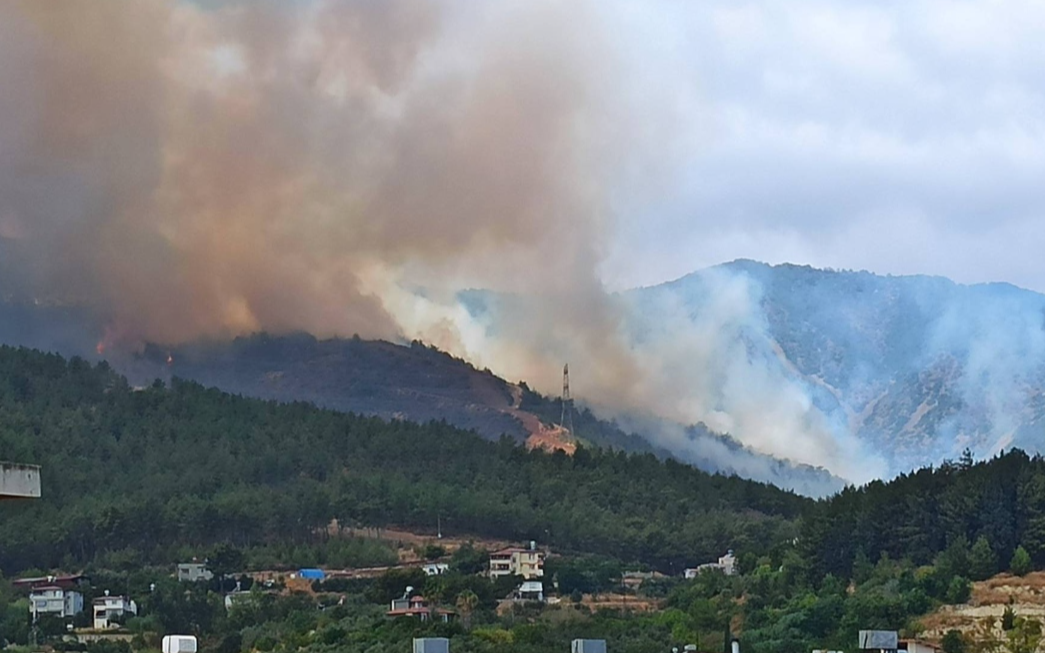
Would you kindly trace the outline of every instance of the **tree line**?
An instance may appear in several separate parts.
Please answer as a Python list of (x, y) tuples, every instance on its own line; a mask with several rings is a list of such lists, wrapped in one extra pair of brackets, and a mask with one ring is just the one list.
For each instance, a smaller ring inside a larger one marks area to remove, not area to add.
[(494, 442), (441, 422), (417, 424), (338, 413), (301, 403), (281, 404), (235, 396), (178, 379), (136, 389), (104, 363), (94, 364), (24, 349), (0, 348), (0, 449), (1, 457), (43, 465), (43, 498), (35, 502), (0, 507), (0, 569), (9, 574), (30, 568), (78, 568), (96, 561), (129, 558), (140, 564), (163, 563), (224, 541), (245, 550), (319, 547), (329, 539), (332, 519), (344, 526), (400, 526), (429, 531), (441, 520), (445, 532), (545, 542), (562, 549), (591, 552), (671, 570), (713, 559), (729, 547), (761, 552), (796, 535), (797, 518), (811, 501), (768, 485), (700, 471), (686, 465), (648, 455), (581, 447), (574, 456), (530, 450), (507, 438)]

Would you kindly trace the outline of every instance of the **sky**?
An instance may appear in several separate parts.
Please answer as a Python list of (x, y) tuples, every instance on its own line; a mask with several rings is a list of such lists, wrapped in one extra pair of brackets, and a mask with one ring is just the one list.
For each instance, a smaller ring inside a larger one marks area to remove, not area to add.
[(1038, 263), (1045, 245), (1045, 64), (1045, 4), (1017, 0), (865, 2), (824, 0), (768, 2), (684, 2), (624, 3), (630, 49), (647, 63), (659, 93), (672, 86), (678, 101), (688, 107), (688, 151), (673, 180), (657, 198), (622, 210), (620, 230), (600, 271), (611, 288), (651, 284), (737, 257), (897, 274), (925, 273), (947, 276), (961, 282), (1004, 281), (1045, 292), (1045, 268)]

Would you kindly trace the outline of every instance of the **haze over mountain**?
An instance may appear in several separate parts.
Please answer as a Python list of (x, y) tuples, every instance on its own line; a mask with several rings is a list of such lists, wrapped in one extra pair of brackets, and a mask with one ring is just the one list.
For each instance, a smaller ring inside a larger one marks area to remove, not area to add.
[[(751, 363), (770, 377), (800, 390), (839, 441), (885, 459), (888, 475), (958, 457), (966, 446), (981, 457), (1015, 445), (1035, 452), (1045, 450), (1045, 329), (1045, 296), (1003, 283), (960, 285), (943, 278), (922, 276), (880, 276), (865, 272), (822, 270), (792, 265), (770, 266), (752, 261), (740, 260), (686, 276), (673, 282), (627, 293), (635, 309), (637, 340), (670, 337), (655, 326), (665, 317), (664, 306), (671, 306), (670, 319), (680, 307), (695, 324), (700, 324), (722, 299), (725, 284), (741, 285), (754, 311), (729, 326)], [(716, 397), (720, 404), (730, 398), (725, 386)], [(730, 433), (728, 413), (717, 426)], [(727, 386), (737, 375), (723, 375)]]
[[(45, 349), (95, 360), (103, 358), (141, 387), (158, 378), (168, 380), (176, 376), (246, 396), (285, 402), (304, 401), (335, 410), (420, 422), (435, 420), (474, 430), (490, 440), (505, 436), (534, 445), (570, 446), (576, 439), (557, 428), (562, 404), (533, 392), (524, 384), (514, 384), (422, 343), (403, 345), (357, 338), (320, 340), (306, 334), (271, 336), (264, 334), (230, 340), (211, 340), (170, 347), (148, 344), (139, 350), (98, 347), (105, 342), (105, 327), (91, 318), (88, 311), (76, 307), (0, 302), (0, 343)], [(598, 418), (579, 404), (574, 415), (576, 438), (584, 443), (632, 452), (649, 452), (663, 458), (672, 457), (705, 470), (760, 480), (807, 495), (822, 496), (840, 489), (843, 481), (824, 470), (764, 455), (701, 425), (685, 428), (658, 420), (629, 420), (622, 425)], [(672, 450), (656, 445), (645, 433), (676, 429), (686, 446)]]
[[(588, 387), (585, 361), (574, 361), (574, 392), (605, 419), (579, 436), (600, 444), (672, 455), (712, 471), (727, 471), (817, 495), (839, 487), (836, 482), (801, 464), (822, 466), (848, 480), (863, 481), (958, 457), (965, 447), (981, 457), (1013, 445), (1040, 452), (1045, 411), (1045, 296), (1004, 284), (960, 285), (938, 277), (895, 277), (739, 260), (704, 270), (662, 285), (625, 292), (611, 299), (627, 317), (620, 329), (637, 361), (649, 357), (652, 372), (664, 375), (654, 388), (672, 387), (672, 394), (653, 397), (646, 411), (611, 405)], [(487, 371), (426, 347), (353, 340), (318, 341), (305, 335), (288, 338), (253, 338), (165, 347), (152, 344), (135, 357), (116, 351), (115, 366), (140, 382), (174, 374), (248, 395), (281, 400), (305, 400), (336, 409), (417, 420), (444, 419), (495, 438), (503, 433), (524, 440), (536, 423), (553, 426), (558, 408)], [(105, 339), (104, 324), (80, 309), (24, 303), (6, 304), (0, 315), (0, 340), (92, 357), (96, 339)], [(472, 292), (461, 295), (462, 305), (498, 339), (500, 323), (527, 302), (521, 297)], [(521, 406), (531, 395), (536, 403)]]

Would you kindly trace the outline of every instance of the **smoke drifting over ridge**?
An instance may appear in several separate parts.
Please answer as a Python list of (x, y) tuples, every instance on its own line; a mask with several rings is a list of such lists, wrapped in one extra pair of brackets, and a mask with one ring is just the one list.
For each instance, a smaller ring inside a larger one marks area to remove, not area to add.
[(590, 283), (607, 211), (602, 188), (611, 180), (606, 147), (629, 147), (626, 125), (613, 122), (608, 53), (595, 32), (581, 43), (569, 38), (572, 20), (594, 21), (594, 13), (537, 3), (519, 3), (493, 14), (464, 17), (447, 6), (421, 2), (236, 3), (217, 9), (150, 0), (130, 6), (115, 2), (68, 5), (28, 2), (4, 5), (4, 59), (20, 63), (5, 69), (2, 233), (20, 240), (44, 264), (26, 279), (37, 292), (66, 292), (104, 306), (128, 332), (163, 341), (265, 328), (388, 337), (404, 330), (379, 299), (386, 286), (403, 280), (460, 277), (504, 282), (525, 277), (524, 289), (568, 278)]
[[(28, 1), (0, 4), (0, 54), (7, 63), (0, 71), (0, 249), (3, 293), (84, 302), (108, 323), (113, 340), (171, 342), (263, 331), (421, 339), (554, 393), (562, 360), (577, 361), (585, 373), (583, 396), (598, 404), (738, 428), (735, 435), (761, 449), (854, 476), (861, 473), (856, 453), (838, 444), (830, 427), (821, 423), (802, 390), (726, 343), (750, 319), (751, 296), (723, 285), (722, 317), (707, 316), (704, 329), (662, 345), (635, 348), (625, 327), (626, 302), (604, 291), (597, 271), (614, 224), (616, 195), (640, 196), (672, 172), (672, 153), (690, 136), (676, 110), (676, 89), (652, 96), (628, 70), (634, 62), (614, 43), (614, 19), (601, 3), (532, 0), (500, 3), (417, 2), (412, 0), (219, 3), (216, 7), (171, 1), (47, 3)], [(457, 301), (456, 291), (473, 286), (525, 298), (492, 320), (477, 319)], [(754, 419), (772, 398), (772, 425)], [(707, 400), (724, 377), (726, 402)]]

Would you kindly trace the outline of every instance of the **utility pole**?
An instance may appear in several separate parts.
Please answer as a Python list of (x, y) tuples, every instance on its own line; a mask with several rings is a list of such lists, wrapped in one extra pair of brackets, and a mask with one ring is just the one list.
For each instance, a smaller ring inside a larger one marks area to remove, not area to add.
[(571, 436), (574, 435), (573, 412), (573, 404), (570, 391), (569, 376), (569, 368), (567, 363), (563, 369), (562, 411), (559, 426), (568, 431)]

